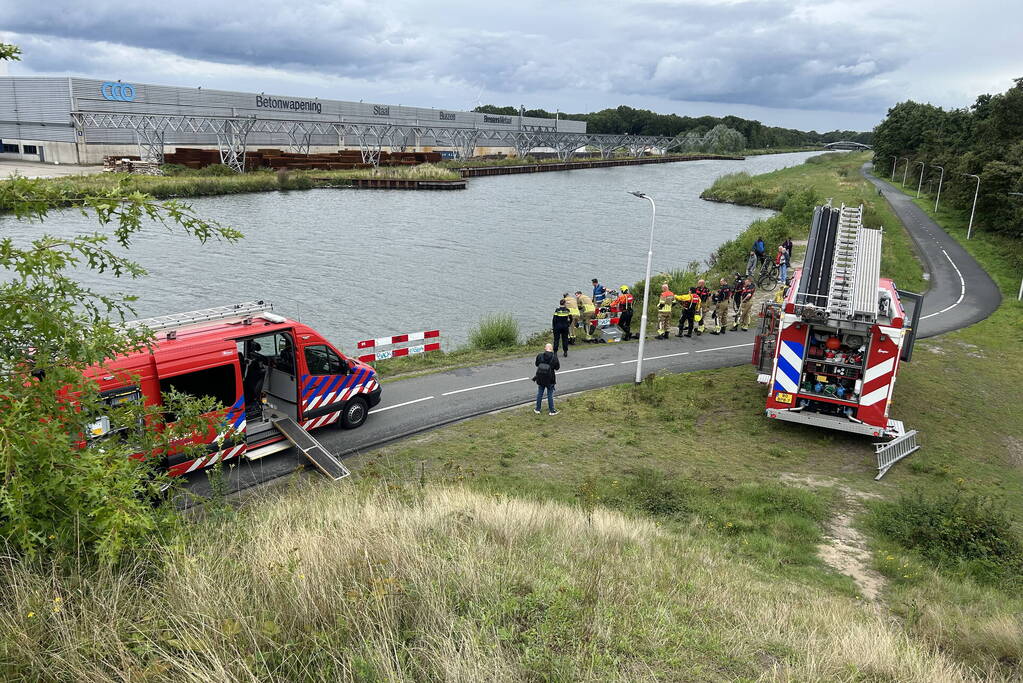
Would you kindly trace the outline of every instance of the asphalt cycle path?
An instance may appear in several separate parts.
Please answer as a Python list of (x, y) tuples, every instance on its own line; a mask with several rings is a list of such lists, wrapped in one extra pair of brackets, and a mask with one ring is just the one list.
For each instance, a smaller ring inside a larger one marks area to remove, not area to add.
[(877, 178), (869, 172), (870, 164), (865, 164), (862, 170), (866, 178), (883, 192), (884, 196), (908, 231), (929, 276), (929, 289), (925, 295), (918, 337), (925, 337), (955, 330), (983, 320), (996, 310), (1001, 302), (1001, 294), (996, 284), (970, 254), (953, 238), (945, 232), (906, 194), (887, 181)]
[[(424, 431), (507, 408), (529, 404), (535, 400), (536, 385), (531, 382), (534, 368), (532, 355), (487, 364), (383, 382), (382, 403), (372, 410), (365, 425), (353, 431), (330, 427), (312, 433), (331, 452), (347, 457)], [(911, 235), (930, 277), (930, 288), (925, 296), (919, 336), (929, 336), (957, 329), (984, 319), (997, 308), (1001, 300), (998, 288), (977, 262), (907, 197), (887, 183), (868, 174), (865, 165), (863, 174), (882, 190)], [(647, 339), (642, 374), (676, 373), (737, 366), (751, 362), (754, 333), (752, 329), (718, 336), (707, 334), (691, 338)], [(634, 381), (639, 345), (632, 343), (572, 346), (567, 359), (560, 356), (561, 369), (557, 374), (556, 397)], [(305, 462), (301, 455), (291, 449), (251, 462), (243, 459), (227, 472), (229, 490), (240, 490), (289, 474)], [(189, 476), (189, 489), (196, 495), (208, 495), (207, 477), (200, 471)], [(541, 420), (559, 420), (561, 416), (546, 416), (546, 405)]]

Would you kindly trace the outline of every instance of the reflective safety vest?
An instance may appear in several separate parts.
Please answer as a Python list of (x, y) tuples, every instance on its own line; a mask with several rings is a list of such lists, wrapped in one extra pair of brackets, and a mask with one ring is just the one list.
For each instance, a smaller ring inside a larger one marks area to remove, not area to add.
[(628, 293), (622, 293), (615, 300), (614, 305), (618, 307), (620, 311), (632, 310), (634, 303), (634, 296)]
[(579, 308), (577, 300), (574, 296), (565, 297), (565, 306), (570, 312), (573, 317), (579, 317)]
[(598, 283), (597, 285), (593, 287), (593, 300), (598, 306), (603, 302), (606, 297), (606, 290), (604, 286)]
[(560, 306), (554, 310), (552, 322), (552, 329), (559, 330), (557, 329), (566, 330), (569, 328), (571, 321), (571, 314), (568, 308)]
[(587, 295), (583, 294), (578, 297), (579, 305), (583, 312), (590, 313), (595, 312), (595, 307), (591, 299)]
[(700, 297), (701, 301), (706, 301), (711, 295), (711, 290), (705, 286), (701, 287), (696, 287), (696, 294)]
[(675, 296), (674, 293), (669, 290), (661, 293), (657, 307), (658, 312), (670, 312), (672, 308), (673, 302)]
[(742, 300), (745, 300), (752, 297), (756, 291), (756, 286), (752, 283), (748, 284), (744, 284), (740, 291)]

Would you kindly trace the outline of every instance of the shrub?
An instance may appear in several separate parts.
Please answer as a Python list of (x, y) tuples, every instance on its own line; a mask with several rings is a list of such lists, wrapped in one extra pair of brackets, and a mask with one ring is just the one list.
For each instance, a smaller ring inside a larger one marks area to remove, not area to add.
[(229, 176), (238, 175), (238, 172), (230, 167), (223, 164), (212, 164), (198, 170), (197, 175), (210, 177), (221, 176)]
[(1023, 540), (1014, 529), (1014, 522), (1003, 506), (985, 496), (965, 493), (958, 489), (926, 496), (922, 491), (901, 495), (896, 501), (875, 503), (872, 509), (871, 523), (884, 537), (906, 548), (917, 550), (926, 558), (938, 565), (953, 565), (978, 579), (989, 580), (1014, 577), (1018, 579), (1023, 572)]
[(510, 313), (501, 313), (487, 316), (481, 320), (475, 328), (470, 331), (469, 342), (471, 348), (482, 350), (489, 350), (516, 345), (519, 333), (519, 325)]

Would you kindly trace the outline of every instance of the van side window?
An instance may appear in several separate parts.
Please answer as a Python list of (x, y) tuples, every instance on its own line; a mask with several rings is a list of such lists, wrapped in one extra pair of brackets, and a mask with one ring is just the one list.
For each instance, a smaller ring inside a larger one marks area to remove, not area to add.
[[(162, 394), (172, 389), (197, 398), (208, 396), (215, 398), (221, 405), (229, 407), (234, 404), (237, 394), (235, 366), (230, 364), (213, 367), (160, 380), (160, 389)], [(169, 421), (176, 421), (176, 416), (169, 416)]]
[(349, 369), (347, 363), (338, 356), (335, 352), (325, 345), (311, 345), (305, 347), (304, 352), (306, 363), (311, 375), (319, 375), (347, 374)]

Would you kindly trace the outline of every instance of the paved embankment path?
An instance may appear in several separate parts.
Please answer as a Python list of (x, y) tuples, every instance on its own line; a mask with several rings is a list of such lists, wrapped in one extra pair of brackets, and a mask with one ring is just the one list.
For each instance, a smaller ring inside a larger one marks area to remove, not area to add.
[(925, 297), (920, 336), (930, 336), (964, 327), (984, 319), (997, 309), (1001, 301), (1001, 294), (993, 280), (963, 247), (943, 230), (907, 195), (893, 185), (872, 175), (866, 163), (862, 170), (867, 179), (880, 189), (911, 236), (928, 275), (930, 287)]
[[(383, 384), (383, 402), (373, 410), (365, 426), (353, 431), (329, 428), (313, 432), (326, 448), (348, 456), (429, 429), (501, 409), (528, 403), (535, 398), (535, 386), (530, 380), (533, 374), (533, 357), (511, 359), (482, 366), (457, 369)], [(883, 181), (868, 175), (869, 180), (885, 190), (885, 195), (907, 227), (929, 272), (931, 287), (925, 297), (921, 336), (930, 336), (972, 324), (990, 315), (1000, 304), (999, 290), (977, 262), (908, 198)], [(675, 373), (742, 365), (750, 362), (754, 331), (726, 333), (726, 335), (647, 341), (643, 373)], [(635, 375), (637, 347), (636, 343), (604, 345), (569, 355), (558, 374), (558, 394), (563, 395), (632, 381)], [(290, 473), (300, 462), (296, 454), (290, 450), (253, 462), (243, 461), (229, 473), (231, 488), (240, 489)], [(202, 472), (192, 475), (194, 492), (202, 494), (209, 490)]]

